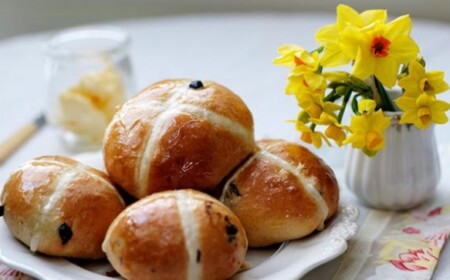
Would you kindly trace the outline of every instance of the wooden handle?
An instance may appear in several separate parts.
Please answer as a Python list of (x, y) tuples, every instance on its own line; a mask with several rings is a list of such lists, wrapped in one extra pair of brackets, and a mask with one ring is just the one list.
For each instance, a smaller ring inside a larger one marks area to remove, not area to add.
[(24, 126), (17, 131), (2, 143), (0, 145), (0, 164), (4, 162), (9, 156), (37, 131), (38, 127), (35, 123), (31, 123)]

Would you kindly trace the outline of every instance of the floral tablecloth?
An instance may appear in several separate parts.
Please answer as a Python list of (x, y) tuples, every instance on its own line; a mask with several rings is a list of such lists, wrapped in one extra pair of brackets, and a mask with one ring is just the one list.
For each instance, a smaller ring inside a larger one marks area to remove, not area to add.
[(442, 207), (437, 207), (429, 209), (425, 208), (402, 213), (374, 210), (369, 212), (359, 232), (352, 242), (332, 280), (349, 279), (360, 279), (379, 280), (394, 279), (398, 280), (421, 279), (431, 279), (439, 259), (442, 250), (449, 236), (450, 228), (450, 205)]

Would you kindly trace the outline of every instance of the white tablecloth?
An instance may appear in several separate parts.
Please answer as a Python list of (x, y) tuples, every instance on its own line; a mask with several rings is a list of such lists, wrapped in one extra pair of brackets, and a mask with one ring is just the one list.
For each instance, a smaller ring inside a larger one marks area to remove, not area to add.
[[(273, 137), (297, 141), (298, 135), (292, 125), (284, 121), (296, 117), (298, 108), (292, 96), (284, 95), (287, 71), (273, 65), (271, 61), (277, 54), (279, 44), (288, 43), (299, 44), (310, 50), (318, 47), (314, 40), (314, 32), (321, 26), (335, 21), (334, 15), (318, 14), (254, 14), (205, 15), (137, 20), (113, 23), (128, 30), (131, 34), (133, 42), (130, 53), (135, 72), (136, 81), (139, 89), (160, 79), (181, 77), (214, 80), (232, 89), (242, 97), (254, 114), (256, 138)], [(49, 34), (38, 34), (9, 39), (0, 42), (0, 142), (22, 125), (30, 121), (46, 107), (46, 89), (43, 77), (44, 58), (41, 48)], [(439, 69), (445, 71), (450, 80), (450, 24), (416, 20), (414, 24), (412, 35), (415, 39), (427, 61), (428, 69)], [(45, 127), (30, 141), (0, 167), (0, 189), (10, 172), (23, 162), (37, 156), (45, 154), (69, 154), (59, 142), (53, 128)], [(450, 128), (449, 124), (437, 127), (436, 132), (441, 153), (443, 177), (433, 204), (450, 204)], [(317, 151), (337, 172), (340, 182), (343, 202), (358, 203), (355, 197), (348, 192), (342, 179), (344, 149), (326, 148)], [(339, 263), (339, 258), (309, 273), (304, 279), (329, 279)], [(442, 264), (450, 261), (450, 250), (445, 250)], [(439, 267), (434, 279), (446, 279), (443, 275), (439, 275)], [(361, 224), (367, 210), (362, 206)], [(450, 101), (450, 94), (444, 98)]]

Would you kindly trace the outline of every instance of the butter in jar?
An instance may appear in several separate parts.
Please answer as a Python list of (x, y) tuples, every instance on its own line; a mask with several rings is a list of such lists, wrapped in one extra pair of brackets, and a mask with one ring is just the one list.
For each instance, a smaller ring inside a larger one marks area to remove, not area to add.
[(65, 129), (90, 140), (94, 143), (101, 143), (106, 128), (113, 116), (117, 107), (121, 105), (126, 100), (125, 90), (121, 76), (117, 69), (110, 65), (100, 72), (86, 74), (82, 76), (78, 84), (71, 87), (60, 95), (59, 122)]
[(66, 147), (70, 150), (76, 152), (101, 148), (104, 133), (118, 106), (124, 103), (127, 98), (134, 90), (134, 84), (131, 65), (128, 54), (130, 39), (127, 32), (119, 28), (108, 26), (84, 26), (61, 31), (50, 39), (46, 46), (46, 76), (49, 94), (46, 112), (47, 119), (56, 129)]

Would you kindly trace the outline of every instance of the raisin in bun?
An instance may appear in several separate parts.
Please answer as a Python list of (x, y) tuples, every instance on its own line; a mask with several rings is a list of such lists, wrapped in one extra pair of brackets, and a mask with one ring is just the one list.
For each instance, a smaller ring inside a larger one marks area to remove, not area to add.
[(261, 149), (255, 154), (242, 166), (236, 171), (226, 183), (222, 197), (222, 201), (237, 215), (244, 227), (251, 247), (259, 247), (302, 237), (311, 233), (315, 230), (323, 229), (325, 221), (334, 215), (337, 210), (339, 197), (339, 188), (333, 171), (318, 157), (305, 148), (297, 144), (281, 140), (266, 140), (256, 142)]
[(112, 220), (125, 208), (122, 198), (104, 173), (67, 158), (59, 156), (45, 156), (29, 161), (12, 173), (5, 185), (1, 198), (1, 202), (4, 207), (4, 220), (13, 235), (28, 246), (34, 252), (39, 252), (49, 255), (65, 257), (89, 259), (97, 259), (105, 256), (100, 247)]
[(103, 146), (105, 166), (112, 180), (121, 186), (133, 196), (140, 198), (158, 191), (190, 187), (204, 191), (214, 191), (218, 184), (231, 170), (254, 150), (253, 121), (251, 113), (240, 98), (224, 86), (208, 81), (176, 80), (165, 80), (152, 85), (124, 104), (122, 108), (117, 112), (106, 133)]
[(115, 219), (108, 231), (103, 247), (108, 259), (117, 272), (127, 279), (158, 279), (162, 280), (191, 279), (227, 279), (237, 272), (243, 263), (247, 248), (247, 241), (244, 230), (236, 216), (225, 206), (217, 200), (203, 193), (192, 190), (179, 190), (161, 192), (146, 197), (131, 205)]

